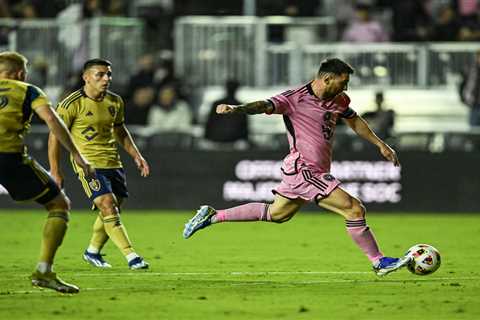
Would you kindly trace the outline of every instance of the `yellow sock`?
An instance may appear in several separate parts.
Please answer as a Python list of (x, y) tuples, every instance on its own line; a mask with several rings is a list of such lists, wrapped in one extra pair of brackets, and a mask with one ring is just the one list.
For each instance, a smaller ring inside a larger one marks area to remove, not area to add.
[(121, 223), (119, 215), (111, 215), (109, 216), (103, 217), (104, 228), (109, 237), (125, 256), (129, 254), (134, 252), (125, 227)]
[(93, 231), (92, 236), (90, 242), (90, 248), (95, 248), (97, 251), (97, 253), (100, 252), (103, 247), (108, 240), (108, 235), (105, 229), (103, 220), (100, 215), (98, 215), (93, 225)]
[(48, 213), (48, 217), (43, 229), (43, 238), (42, 236), (40, 255), (39, 261), (44, 262), (49, 264), (53, 264), (53, 260), (56, 252), (58, 248), (62, 242), (67, 229), (68, 223), (68, 212), (62, 211), (52, 211)]

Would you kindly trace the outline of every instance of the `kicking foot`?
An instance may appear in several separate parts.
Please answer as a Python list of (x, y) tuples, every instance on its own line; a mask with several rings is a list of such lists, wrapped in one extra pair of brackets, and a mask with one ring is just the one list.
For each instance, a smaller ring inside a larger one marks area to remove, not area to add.
[(183, 238), (187, 239), (193, 235), (197, 231), (211, 225), (211, 219), (216, 213), (215, 209), (206, 205), (200, 206), (200, 208), (192, 219), (189, 220), (185, 225), (183, 233)]
[(79, 293), (79, 288), (75, 285), (64, 282), (64, 281), (55, 275), (57, 274), (53, 272), (41, 273), (39, 271), (35, 271), (31, 277), (31, 281), (33, 286), (52, 289), (58, 292), (63, 293)]
[(83, 259), (90, 264), (95, 267), (102, 268), (111, 268), (112, 266), (103, 259), (103, 255), (99, 253), (91, 253), (87, 251), (85, 251), (83, 255)]
[(373, 266), (373, 271), (379, 276), (384, 276), (405, 266), (412, 259), (409, 257), (396, 258), (388, 257), (382, 257), (377, 263), (377, 264)]
[(149, 269), (149, 264), (141, 257), (136, 257), (128, 262), (128, 265), (131, 270)]

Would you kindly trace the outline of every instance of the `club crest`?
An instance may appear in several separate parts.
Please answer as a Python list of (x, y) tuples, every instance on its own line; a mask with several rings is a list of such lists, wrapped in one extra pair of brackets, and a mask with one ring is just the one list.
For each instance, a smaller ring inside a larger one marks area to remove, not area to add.
[(99, 191), (100, 189), (100, 181), (97, 179), (93, 179), (88, 183), (91, 190), (95, 191)]

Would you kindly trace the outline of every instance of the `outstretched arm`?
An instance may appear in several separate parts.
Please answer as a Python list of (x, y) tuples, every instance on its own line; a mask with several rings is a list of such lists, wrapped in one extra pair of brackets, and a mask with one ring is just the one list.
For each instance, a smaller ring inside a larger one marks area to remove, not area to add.
[(378, 147), (383, 157), (390, 161), (396, 166), (400, 165), (398, 158), (395, 151), (387, 144), (374, 133), (367, 123), (362, 117), (357, 115), (353, 118), (349, 119), (344, 119), (349, 126), (355, 133)]
[(63, 186), (64, 175), (60, 165), (61, 152), (60, 149), (60, 143), (53, 133), (50, 132), (48, 140), (48, 156), (50, 169), (50, 173), (56, 182), (60, 187), (64, 187)]
[(221, 104), (217, 106), (216, 111), (219, 115), (220, 114), (241, 113), (253, 115), (253, 114), (270, 113), (274, 112), (274, 107), (272, 103), (268, 100), (260, 100), (262, 101), (257, 101), (239, 105), (235, 105)]
[[(81, 155), (79, 151), (75, 145), (69, 132), (64, 123), (58, 116), (56, 112), (48, 105), (44, 105), (34, 109), (41, 119), (45, 121), (54, 137), (51, 138), (58, 139), (63, 146), (72, 154), (73, 158), (78, 165), (82, 168), (85, 173), (86, 177), (91, 177), (95, 175), (95, 171), (87, 160)], [(58, 173), (58, 161), (59, 157), (58, 150), (58, 146), (54, 146), (56, 147), (55, 159), (52, 160), (57, 161), (55, 165)], [(49, 161), (50, 159), (50, 149), (49, 151)], [(61, 184), (61, 180), (59, 181), (56, 182)], [(52, 157), (54, 156), (52, 153)], [(59, 178), (57, 175), (57, 179)]]
[(143, 157), (134, 142), (132, 137), (125, 124), (114, 127), (114, 131), (116, 140), (126, 151), (134, 160), (141, 174), (141, 176), (146, 177), (149, 175), (150, 171), (149, 166), (147, 162)]

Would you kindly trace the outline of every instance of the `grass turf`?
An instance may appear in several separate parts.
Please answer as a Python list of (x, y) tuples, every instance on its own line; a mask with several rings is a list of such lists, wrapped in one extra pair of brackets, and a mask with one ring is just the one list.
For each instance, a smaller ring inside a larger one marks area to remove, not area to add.
[(77, 295), (64, 295), (31, 287), (28, 278), (35, 265), (38, 254), (41, 226), (46, 215), (42, 212), (14, 212), (0, 211), (0, 237), (2, 262), (0, 266), (0, 319), (275, 319), (480, 319), (480, 252), (478, 248), (480, 237), (480, 215), (370, 214), (368, 220), (382, 248), (387, 255), (398, 256), (415, 243), (430, 243), (439, 249), (443, 259), (441, 268), (433, 275), (421, 277), (410, 274), (404, 269), (383, 278), (376, 277), (370, 270), (369, 262), (352, 243), (345, 231), (342, 219), (332, 214), (300, 214), (289, 222), (281, 225), (262, 223), (226, 223), (201, 231), (186, 241), (181, 236), (184, 222), (191, 216), (187, 212), (135, 212), (126, 210), (123, 221), (137, 250), (151, 265), (150, 271), (130, 271), (118, 250), (110, 243), (105, 247), (106, 259), (114, 268), (106, 270), (95, 269), (81, 260), (81, 255), (88, 242), (94, 215), (73, 213), (68, 233), (56, 259), (56, 270), (64, 279), (80, 286), (82, 291)]

